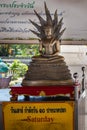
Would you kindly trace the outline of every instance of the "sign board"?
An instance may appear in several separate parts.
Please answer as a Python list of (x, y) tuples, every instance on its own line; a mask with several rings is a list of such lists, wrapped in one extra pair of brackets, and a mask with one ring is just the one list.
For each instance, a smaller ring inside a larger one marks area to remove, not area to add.
[[(29, 20), (30, 19), (35, 22), (35, 20), (37, 24), (38, 20), (35, 14), (34, 15), (34, 10), (36, 10), (41, 16), (41, 17), (45, 18), (44, 5), (44, 0), (7, 0), (0, 0), (0, 39), (16, 39), (20, 38), (25, 39), (33, 38), (37, 37), (35, 35), (31, 33), (30, 29), (36, 29), (32, 25)], [(59, 1), (61, 0), (55, 0), (55, 2), (52, 0), (46, 0), (47, 6), (51, 13), (52, 17), (53, 17), (55, 11), (57, 8), (59, 19), (62, 17), (64, 18), (64, 27), (66, 27), (66, 31), (64, 33), (62, 38), (68, 39), (66, 38), (83, 39), (87, 39), (87, 18), (85, 15), (87, 11), (87, 0), (84, 0), (84, 2), (80, 0), (72, 0), (74, 1), (65, 0)]]
[(74, 128), (74, 101), (67, 101), (65, 102), (9, 102), (3, 103), (3, 108), (4, 122), (4, 126), (5, 130), (37, 130), (67, 130), (68, 127), (68, 130), (73, 130)]

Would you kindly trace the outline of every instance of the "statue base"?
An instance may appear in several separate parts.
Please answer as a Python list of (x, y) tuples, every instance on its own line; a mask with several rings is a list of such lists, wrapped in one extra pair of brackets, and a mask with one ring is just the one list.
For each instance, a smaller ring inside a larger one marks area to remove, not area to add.
[(57, 56), (55, 56), (48, 58), (40, 56), (33, 57), (31, 62), (30, 62), (28, 71), (26, 72), (25, 77), (22, 82), (22, 86), (44, 86), (42, 85), (48, 86), (57, 85), (55, 86), (60, 85), (73, 85), (73, 80), (71, 76), (70, 71), (64, 60), (64, 57), (59, 55)]

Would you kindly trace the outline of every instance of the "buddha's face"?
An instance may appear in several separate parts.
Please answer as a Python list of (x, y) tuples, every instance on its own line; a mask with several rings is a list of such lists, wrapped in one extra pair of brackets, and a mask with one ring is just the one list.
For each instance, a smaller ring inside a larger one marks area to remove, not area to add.
[(52, 28), (50, 27), (46, 27), (44, 30), (47, 40), (48, 39), (52, 38)]

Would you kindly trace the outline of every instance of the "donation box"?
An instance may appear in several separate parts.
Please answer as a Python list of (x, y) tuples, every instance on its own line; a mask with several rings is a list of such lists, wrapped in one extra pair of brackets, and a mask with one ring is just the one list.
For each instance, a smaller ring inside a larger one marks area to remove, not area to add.
[(3, 105), (3, 112), (4, 130), (36, 130), (74, 130), (74, 122), (75, 106), (75, 102), (73, 101), (57, 101), (55, 102), (4, 102)]

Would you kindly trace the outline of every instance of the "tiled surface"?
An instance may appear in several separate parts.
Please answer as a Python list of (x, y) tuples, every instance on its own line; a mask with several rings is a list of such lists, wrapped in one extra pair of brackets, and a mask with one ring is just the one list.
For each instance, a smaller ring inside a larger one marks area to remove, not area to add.
[(10, 89), (0, 89), (0, 102), (5, 101), (9, 101), (10, 99), (10, 94), (9, 96)]

